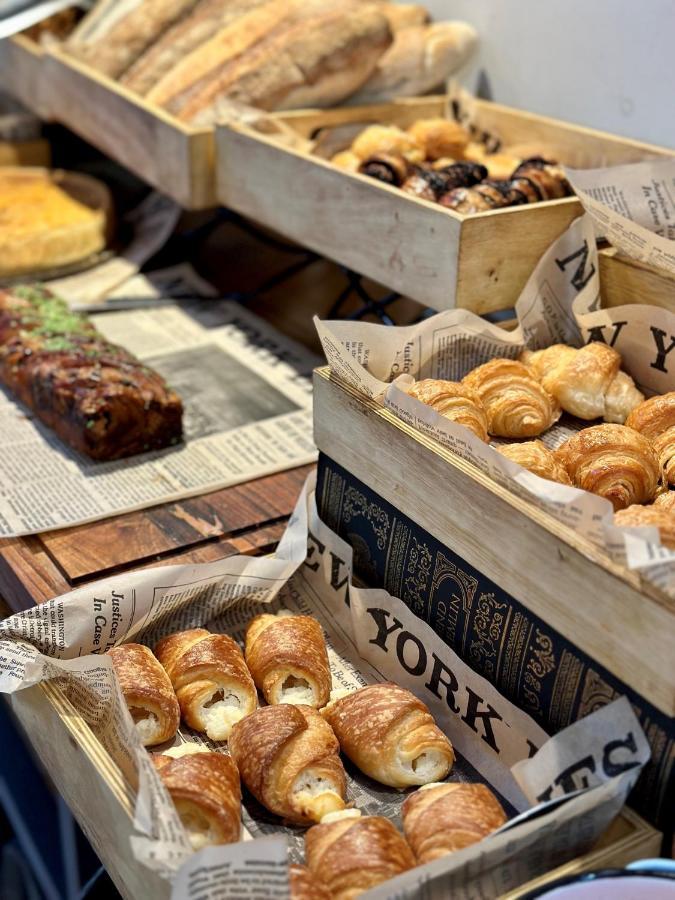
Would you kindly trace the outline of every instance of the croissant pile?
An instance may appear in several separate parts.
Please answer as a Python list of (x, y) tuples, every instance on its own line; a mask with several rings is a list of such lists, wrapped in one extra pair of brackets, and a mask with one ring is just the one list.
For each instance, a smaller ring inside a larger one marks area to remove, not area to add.
[[(437, 203), (456, 212), (467, 215), (505, 207), (563, 198), (574, 193), (559, 164), (549, 158), (548, 148), (524, 147), (508, 148), (498, 153), (488, 153), (483, 145), (471, 141), (469, 134), (458, 122), (439, 117), (417, 121), (406, 130), (395, 126), (371, 125), (358, 135), (349, 148), (334, 155), (331, 162), (348, 171), (364, 174), (422, 199)], [(529, 150), (527, 158), (517, 157), (513, 151)]]
[[(412, 384), (408, 394), (437, 411), (442, 416), (471, 430), (477, 438), (487, 442), (491, 436), (513, 441), (493, 444), (495, 451), (542, 478), (590, 491), (611, 501), (615, 511), (615, 524), (626, 527), (650, 526), (659, 530), (663, 545), (675, 550), (675, 489), (675, 432), (675, 392), (645, 399), (628, 373), (622, 370), (620, 353), (604, 343), (594, 342), (580, 348), (557, 344), (539, 351), (524, 351), (518, 360), (496, 358), (470, 371), (461, 382), (427, 379)], [(581, 429), (553, 451), (538, 439), (555, 423), (563, 412), (587, 422), (601, 422)]]
[[(166, 635), (153, 650), (140, 644), (124, 644), (108, 653), (138, 734), (146, 747), (172, 741), (182, 719), (190, 728), (224, 744), (219, 752), (187, 742), (152, 754), (153, 763), (174, 805), (193, 849), (241, 840), (242, 786), (271, 814), (282, 822), (308, 828), (305, 838), (306, 865), (289, 866), (290, 896), (295, 900), (350, 900), (400, 873), (479, 841), (503, 825), (507, 818), (494, 794), (483, 785), (445, 783), (454, 762), (453, 746), (422, 701), (394, 683), (378, 683), (331, 699), (332, 679), (323, 631), (315, 618), (284, 612), (254, 616), (247, 625), (243, 652), (231, 637), (195, 628)], [(403, 833), (382, 816), (363, 815), (349, 802), (342, 754), (374, 782), (404, 790), (412, 788), (403, 805)]]

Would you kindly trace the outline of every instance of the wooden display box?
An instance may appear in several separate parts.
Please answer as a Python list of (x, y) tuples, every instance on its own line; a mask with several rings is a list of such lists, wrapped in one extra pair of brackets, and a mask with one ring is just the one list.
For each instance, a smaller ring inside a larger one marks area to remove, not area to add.
[[(167, 882), (134, 860), (129, 847), (129, 838), (133, 833), (134, 789), (107, 754), (89, 727), (57, 685), (48, 683), (18, 692), (11, 697), (11, 706), (43, 766), (70, 808), (125, 900), (169, 900), (171, 889)], [(657, 855), (662, 835), (627, 808), (615, 821), (592, 851), (557, 868), (546, 875), (507, 895), (512, 900), (525, 890), (550, 880), (588, 870), (623, 865), (634, 860)]]
[(0, 41), (0, 88), (13, 96), (29, 109), (41, 118), (48, 120), (49, 116), (44, 97), (44, 81), (42, 76), (45, 53), (41, 46), (24, 36), (18, 35)]
[[(244, 125), (223, 125), (217, 129), (217, 196), (221, 203), (435, 310), (464, 307), (481, 314), (512, 307), (540, 257), (583, 209), (574, 197), (466, 216), (414, 197), (362, 175), (344, 172), (325, 160), (285, 145)], [(527, 141), (542, 142), (557, 148), (561, 161), (580, 167), (614, 165), (673, 155), (671, 151), (483, 101), (477, 101), (481, 125), (499, 135), (505, 144)], [(443, 114), (444, 97), (412, 98), (378, 106), (302, 111), (280, 114), (276, 117), (304, 137), (312, 136), (321, 128), (353, 123), (391, 123), (406, 127), (416, 119)]]
[(321, 451), (316, 502), (322, 520), (355, 548), (355, 573), (371, 587), (383, 587), (412, 607), (471, 666), (493, 682), (506, 697), (532, 715), (551, 733), (622, 694), (627, 694), (640, 718), (654, 753), (638, 810), (672, 826), (672, 798), (675, 788), (672, 760), (675, 742), (675, 600), (642, 579), (639, 573), (616, 564), (601, 550), (548, 513), (519, 496), (339, 380), (325, 367), (314, 372), (315, 443)]

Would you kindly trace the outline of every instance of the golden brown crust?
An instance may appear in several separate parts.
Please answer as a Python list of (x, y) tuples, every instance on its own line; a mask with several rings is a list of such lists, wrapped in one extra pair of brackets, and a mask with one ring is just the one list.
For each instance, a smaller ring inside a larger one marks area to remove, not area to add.
[(672, 513), (675, 513), (675, 490), (669, 490), (659, 495), (655, 500), (653, 506), (665, 509)]
[(305, 850), (308, 866), (327, 886), (334, 900), (351, 900), (368, 890), (414, 867), (415, 863), (412, 852), (403, 837), (389, 820), (377, 815), (316, 825), (309, 830), (305, 837)]
[(517, 438), (524, 437), (535, 437), (543, 433), (559, 418), (560, 408), (553, 398), (536, 379), (528, 367), (514, 360), (502, 358), (496, 358), (474, 369), (463, 380), (463, 384), (475, 391), (482, 402), (488, 417), (488, 432), (496, 436)]
[(569, 438), (556, 452), (566, 469), (574, 485), (608, 499), (616, 510), (624, 509), (634, 503), (648, 503), (655, 498), (660, 473), (657, 456), (648, 440), (632, 429), (619, 424), (604, 424), (586, 428)]
[(294, 864), (289, 866), (290, 900), (331, 900), (331, 895), (327, 888), (323, 885), (309, 868), (303, 865)]
[[(126, 702), (129, 708), (144, 746), (150, 746), (170, 740), (176, 733), (180, 722), (179, 705), (171, 683), (164, 669), (148, 647), (134, 643), (127, 643), (111, 649), (108, 653), (111, 659)], [(142, 719), (148, 720), (143, 727), (139, 724)]]
[(534, 372), (548, 392), (555, 397), (565, 411), (585, 420), (604, 418), (607, 422), (623, 424), (631, 410), (644, 399), (629, 375), (620, 371), (621, 357), (616, 350), (601, 342), (593, 342), (579, 349), (559, 343), (535, 352), (525, 351), (521, 358)]
[(200, 732), (206, 732), (213, 740), (227, 740), (232, 723), (224, 720), (217, 723), (213, 720), (216, 710), (223, 710), (217, 704), (230, 704), (234, 710), (227, 715), (243, 717), (253, 711), (257, 705), (257, 694), (253, 680), (246, 666), (243, 655), (236, 642), (229, 636), (222, 634), (213, 634), (202, 627), (172, 634), (161, 640), (155, 649), (156, 656), (164, 667), (173, 685), (184, 719), (189, 726)]
[(663, 546), (675, 550), (675, 515), (670, 507), (655, 504), (650, 506), (644, 506), (636, 504), (615, 513), (614, 521), (617, 526), (630, 527), (650, 526), (658, 528)]
[(651, 441), (658, 456), (665, 480), (668, 484), (675, 485), (675, 392), (670, 392), (663, 395), (652, 397), (643, 402), (632, 411), (626, 420), (626, 425), (638, 431)]
[(367, 775), (384, 784), (398, 788), (441, 780), (447, 776), (455, 758), (451, 743), (437, 725), (425, 704), (407, 690), (392, 683), (382, 683), (363, 688), (331, 703), (321, 712), (336, 734), (343, 752)]
[(241, 795), (239, 775), (236, 765), (231, 758), (223, 754), (214, 752), (201, 753), (174, 758), (158, 754), (151, 757), (169, 793), (186, 828), (190, 831), (200, 824), (200, 835), (190, 834), (193, 845), (197, 850), (202, 846), (237, 842), (240, 838), (241, 826)]
[[(270, 614), (260, 614), (250, 621), (246, 631), (245, 653), (246, 663), (257, 687), (261, 690), (268, 703), (298, 702), (320, 708), (328, 702), (332, 685), (332, 679), (323, 631), (317, 620), (307, 616), (278, 616)], [(300, 686), (304, 682), (311, 691), (312, 697), (307, 696)]]
[(493, 444), (494, 449), (507, 458), (532, 472), (540, 477), (567, 485), (571, 485), (572, 483), (565, 467), (553, 451), (549, 450), (540, 440), (502, 445)]
[(464, 848), (481, 840), (506, 822), (507, 818), (500, 804), (490, 789), (482, 784), (448, 783), (416, 791), (407, 797), (402, 808), (403, 831), (419, 865)]
[(434, 409), (444, 417), (468, 428), (482, 441), (487, 441), (487, 417), (482, 403), (477, 393), (467, 386), (461, 383), (434, 379), (424, 379), (413, 384), (409, 390), (409, 394)]
[(263, 707), (235, 724), (230, 737), (229, 748), (247, 788), (266, 808), (290, 822), (303, 825), (318, 821), (326, 813), (344, 809), (346, 792), (346, 776), (339, 755), (339, 745), (334, 733), (318, 712), (309, 706), (284, 704)]
[(422, 162), (424, 158), (424, 150), (412, 136), (396, 126), (372, 125), (363, 130), (352, 143), (351, 150), (359, 159), (364, 160), (374, 156), (389, 155), (402, 157), (412, 163)]
[(444, 157), (461, 158), (469, 140), (469, 135), (460, 124), (448, 119), (438, 117), (429, 119), (422, 119), (417, 121), (407, 129), (407, 132), (418, 145), (422, 147), (426, 160), (434, 160)]

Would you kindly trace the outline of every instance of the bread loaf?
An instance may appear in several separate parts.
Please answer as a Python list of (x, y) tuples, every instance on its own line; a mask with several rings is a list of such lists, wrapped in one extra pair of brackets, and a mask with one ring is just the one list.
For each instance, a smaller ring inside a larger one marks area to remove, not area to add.
[(449, 76), (461, 66), (471, 54), (476, 44), (477, 35), (472, 26), (462, 22), (444, 22), (405, 28), (395, 33), (392, 45), (381, 57), (374, 72), (361, 89), (349, 98), (349, 105), (364, 105), (386, 102), (402, 96), (416, 96), (426, 94), (443, 84)]

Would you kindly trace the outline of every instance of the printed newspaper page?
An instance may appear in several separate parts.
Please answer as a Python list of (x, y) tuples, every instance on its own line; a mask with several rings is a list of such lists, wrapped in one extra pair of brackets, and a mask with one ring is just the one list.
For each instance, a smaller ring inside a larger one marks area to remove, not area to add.
[(235, 302), (199, 304), (102, 313), (91, 318), (106, 338), (127, 348), (165, 377), (183, 400), (185, 442), (174, 448), (113, 462), (94, 462), (67, 447), (48, 429), (35, 420), (5, 392), (0, 393), (0, 538), (28, 534), (73, 525), (210, 491), (313, 461), (310, 374), (316, 359)]
[[(315, 616), (325, 630), (335, 690), (353, 690), (371, 682), (394, 680), (423, 699), (455, 746), (456, 760), (449, 780), (486, 782), (499, 797), (511, 821), (503, 829), (473, 847), (413, 870), (365, 895), (374, 898), (415, 897), (423, 886), (427, 897), (495, 896), (588, 849), (620, 809), (649, 752), (631, 708), (621, 700), (549, 739), (541, 728), (459, 660), (452, 650), (399, 600), (380, 590), (357, 589), (352, 583), (352, 550), (317, 518), (311, 476), (274, 558), (234, 557), (205, 565), (169, 566), (118, 575), (84, 587), (0, 623), (0, 689), (20, 705), (22, 689), (48, 680), (71, 700), (138, 794), (131, 849), (138, 864), (153, 868), (173, 883), (172, 900), (218, 900), (223, 897), (274, 898), (288, 896), (287, 862), (303, 859), (303, 829), (285, 825), (245, 794), (243, 843), (191, 853), (181, 824), (127, 710), (105, 650), (131, 639), (151, 646), (172, 631), (203, 625), (242, 640), (246, 623), (259, 612), (283, 609)], [(398, 826), (404, 794), (372, 782), (347, 761), (348, 799), (365, 814), (386, 815)], [(183, 726), (174, 744), (154, 750), (174, 754), (178, 744), (226, 752), (226, 744), (212, 742)], [(583, 766), (589, 756), (613, 765)], [(578, 778), (562, 775), (575, 769)], [(635, 739), (625, 742), (627, 728)]]

